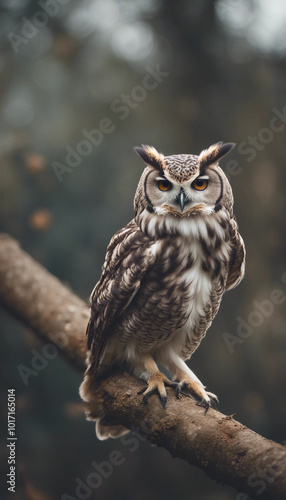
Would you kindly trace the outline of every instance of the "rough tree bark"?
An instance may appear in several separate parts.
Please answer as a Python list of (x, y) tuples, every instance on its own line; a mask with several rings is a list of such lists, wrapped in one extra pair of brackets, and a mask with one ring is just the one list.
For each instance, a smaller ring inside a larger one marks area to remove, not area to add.
[[(252, 499), (286, 500), (286, 448), (257, 434), (232, 418), (212, 409), (207, 413), (192, 400), (188, 398), (177, 400), (172, 389), (168, 388), (168, 398), (167, 409), (163, 410), (157, 397), (152, 396), (145, 405), (141, 396), (136, 395), (144, 383), (125, 373), (113, 371), (95, 386), (95, 404), (99, 414), (105, 413), (110, 419), (132, 429), (140, 430), (152, 443), (166, 448), (172, 455), (186, 460), (191, 464), (200, 467), (211, 477), (249, 495)], [(56, 343), (65, 357), (72, 362), (75, 367), (84, 372), (86, 351), (85, 330), (89, 314), (88, 306), (20, 248), (17, 242), (5, 235), (0, 235), (0, 301), (14, 315), (31, 328), (46, 341)], [(245, 500), (248, 495), (240, 495), (239, 500)]]

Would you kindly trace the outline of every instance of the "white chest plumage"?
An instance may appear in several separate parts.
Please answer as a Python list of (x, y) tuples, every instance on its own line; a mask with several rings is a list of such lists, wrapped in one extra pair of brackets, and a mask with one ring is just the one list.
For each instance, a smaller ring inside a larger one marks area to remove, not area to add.
[(192, 247), (192, 254), (194, 257), (194, 262), (192, 268), (184, 272), (181, 279), (188, 286), (189, 290), (188, 320), (186, 325), (189, 329), (193, 327), (198, 316), (203, 314), (205, 306), (210, 300), (212, 285), (211, 279), (209, 273), (203, 272), (202, 269), (202, 257), (199, 249), (199, 245), (197, 242), (193, 242)]
[[(211, 217), (187, 218), (182, 220), (165, 219), (165, 228), (172, 233), (172, 223), (179, 234), (180, 244), (179, 248), (181, 265), (176, 271), (179, 276), (177, 277), (178, 285), (183, 284), (187, 290), (186, 310), (184, 314), (186, 318), (184, 325), (175, 331), (170, 336), (167, 342), (170, 348), (177, 352), (181, 352), (187, 344), (192, 342), (197, 343), (196, 331), (199, 325), (201, 318), (205, 316), (205, 312), (212, 304), (214, 283), (211, 272), (207, 272), (203, 270), (203, 263), (205, 259), (205, 255), (203, 251), (201, 241), (203, 240), (209, 244), (210, 251), (209, 262), (210, 269), (215, 266), (216, 261), (219, 260), (223, 265), (224, 270), (226, 264), (229, 260), (231, 251), (231, 246), (229, 241), (225, 241), (225, 235), (220, 223), (222, 217), (224, 219), (228, 216), (224, 213), (217, 217), (215, 213)], [(221, 245), (217, 248), (215, 252), (210, 238), (208, 234), (206, 222), (216, 236), (218, 235), (221, 241)], [(161, 250), (160, 240), (154, 243), (152, 250), (159, 257)], [(147, 226), (147, 230), (155, 230), (156, 224), (152, 221), (151, 225)], [(192, 266), (188, 269), (186, 264), (189, 260), (191, 255), (192, 261)], [(206, 330), (211, 323), (210, 321), (206, 321)]]

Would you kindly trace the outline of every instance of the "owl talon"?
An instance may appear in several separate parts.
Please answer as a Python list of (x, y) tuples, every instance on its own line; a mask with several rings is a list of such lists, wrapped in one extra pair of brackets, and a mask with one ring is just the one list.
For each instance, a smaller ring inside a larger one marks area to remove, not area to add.
[(151, 376), (147, 383), (147, 386), (138, 391), (137, 395), (143, 394), (143, 400), (145, 404), (149, 397), (158, 391), (160, 401), (163, 409), (166, 409), (167, 396), (166, 391), (165, 385), (176, 388), (177, 387), (177, 383), (170, 380), (162, 373), (158, 372)]
[(149, 397), (157, 392), (159, 392), (159, 398), (163, 409), (166, 409), (167, 396), (162, 395), (159, 390), (159, 387), (155, 386), (157, 387), (148, 388), (150, 387), (146, 386), (137, 393), (139, 395), (144, 393), (143, 398), (144, 403), (147, 403), (147, 401)]
[(219, 400), (217, 396), (213, 393), (206, 391), (206, 394), (211, 398), (209, 399), (216, 401), (214, 402), (219, 403)]
[(211, 405), (210, 406), (216, 410), (218, 410), (218, 406), (216, 400), (211, 400)]
[[(216, 409), (215, 402), (219, 403), (217, 396), (210, 392), (206, 392), (203, 386), (197, 382), (189, 378), (180, 382), (179, 382), (176, 388), (176, 394), (178, 399), (181, 394), (191, 397), (193, 396), (197, 401), (197, 406), (201, 406), (206, 408), (205, 414), (206, 414), (210, 406)], [(193, 395), (191, 396), (184, 391), (185, 389)]]
[[(157, 388), (154, 388), (143, 396), (143, 399), (144, 403), (147, 403), (147, 399), (153, 394), (157, 391)], [(166, 409), (167, 397), (165, 396), (161, 396), (159, 393), (159, 398), (162, 406), (164, 410)]]
[(166, 409), (167, 397), (161, 397), (160, 395), (160, 401), (162, 406), (164, 410)]
[(185, 396), (190, 398), (193, 399), (193, 397), (189, 394), (188, 394), (182, 390), (187, 384), (186, 383), (182, 385), (178, 383), (175, 389), (177, 399), (180, 399), (181, 396)]
[(215, 403), (219, 403), (219, 401), (216, 395), (212, 393), (208, 392), (206, 392), (208, 399), (204, 399), (204, 397), (201, 401), (197, 402), (197, 405), (205, 408), (205, 415), (210, 407), (211, 407), (217, 410), (217, 404)]
[(212, 404), (208, 401), (204, 400), (197, 402), (196, 405), (205, 408), (205, 414), (204, 412), (205, 416), (208, 410), (211, 405)]
[[(148, 398), (155, 393), (156, 393), (157, 388), (152, 388), (152, 389), (145, 393), (143, 397), (144, 404), (145, 403), (146, 403)], [(143, 392), (147, 391), (147, 387), (145, 387)]]
[(148, 386), (143, 387), (141, 390), (140, 389), (137, 393), (137, 395), (141, 395), (142, 394), (147, 390)]

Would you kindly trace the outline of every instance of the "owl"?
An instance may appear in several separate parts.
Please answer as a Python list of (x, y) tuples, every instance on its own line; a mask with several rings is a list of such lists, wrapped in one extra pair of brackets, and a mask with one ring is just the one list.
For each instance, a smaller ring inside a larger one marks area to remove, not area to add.
[[(230, 183), (217, 162), (234, 148), (234, 144), (219, 142), (202, 151), (199, 155), (184, 154), (165, 156), (152, 147), (143, 145), (134, 149), (146, 164), (137, 188), (134, 201), (134, 218), (113, 236), (107, 249), (101, 276), (91, 295), (91, 314), (87, 329), (88, 355), (88, 365), (80, 391), (81, 398), (92, 408), (94, 382), (114, 365), (128, 366), (130, 372), (146, 381), (146, 386), (140, 391), (145, 402), (156, 392), (164, 409), (167, 401), (166, 387), (172, 387), (178, 397), (191, 396), (207, 409), (217, 398), (215, 394), (208, 392), (203, 384), (186, 363), (201, 342), (219, 309), (223, 293), (239, 284), (244, 275), (245, 261), (245, 249), (233, 211), (233, 196)], [(86, 411), (88, 418), (96, 420), (96, 433), (100, 440), (119, 436), (129, 431), (121, 425), (115, 425), (104, 416), (99, 417), (90, 409)], [(158, 365), (165, 368), (165, 374), (160, 371)]]

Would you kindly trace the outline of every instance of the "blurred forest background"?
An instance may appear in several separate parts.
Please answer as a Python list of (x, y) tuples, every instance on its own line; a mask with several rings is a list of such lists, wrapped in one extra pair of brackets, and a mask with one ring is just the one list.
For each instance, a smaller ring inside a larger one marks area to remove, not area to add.
[[(191, 368), (220, 399), (219, 409), (226, 414), (236, 413), (236, 419), (268, 438), (286, 444), (286, 342), (285, 303), (273, 305), (270, 315), (253, 314), (276, 288), (286, 293), (285, 232), (282, 228), (285, 205), (286, 175), (285, 161), (286, 153), (286, 3), (281, 0), (216, 0), (81, 0), (2, 0), (0, 20), (1, 41), (0, 56), (1, 87), (0, 182), (0, 229), (18, 239), (22, 247), (86, 301), (99, 276), (107, 244), (114, 233), (133, 217), (133, 196), (144, 165), (133, 151), (133, 146), (144, 143), (153, 145), (165, 154), (195, 153), (220, 140), (236, 142), (238, 146), (220, 165), (228, 172), (235, 198), (235, 211), (247, 250), (247, 276), (238, 288), (225, 295), (219, 313), (201, 346), (191, 360)], [(34, 353), (41, 353), (44, 345), (29, 331), (2, 309), (0, 347), (1, 385), (1, 498), (8, 498), (6, 484), (7, 462), (6, 434), (7, 424), (7, 389), (13, 387), (17, 393), (17, 458), (18, 492), (29, 491), (28, 499), (59, 499), (65, 493), (75, 496), (76, 478), (84, 480), (93, 471), (92, 462), (107, 461), (111, 450), (120, 450), (125, 462), (93, 492), (90, 498), (123, 500), (168, 499), (236, 500), (236, 492), (209, 479), (199, 470), (142, 441), (134, 452), (120, 441), (101, 442), (96, 439), (93, 424), (85, 421), (78, 392), (81, 377), (59, 356), (48, 362), (47, 367), (29, 378), (26, 386), (17, 369), (20, 364), (30, 367)], [(112, 129), (95, 143), (83, 144), (84, 132), (99, 128), (111, 119)], [(150, 69), (157, 72), (157, 88), (144, 91), (143, 84)], [(238, 316), (250, 325), (248, 338), (238, 338)], [(73, 156), (74, 167), (67, 167), (67, 153), (78, 149), (82, 155)], [(240, 339), (230, 345), (225, 338)], [(158, 69), (165, 75), (158, 78)]]

